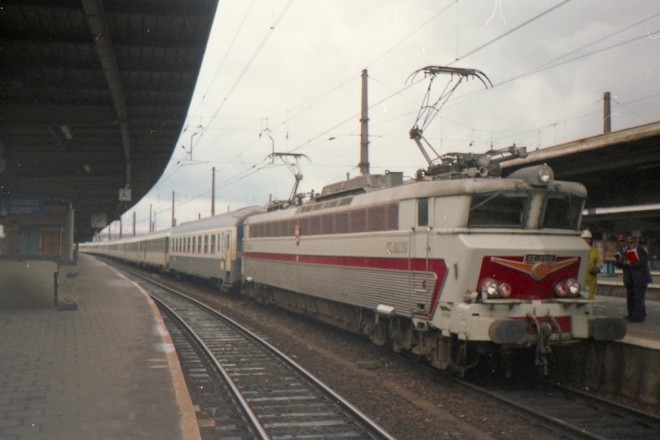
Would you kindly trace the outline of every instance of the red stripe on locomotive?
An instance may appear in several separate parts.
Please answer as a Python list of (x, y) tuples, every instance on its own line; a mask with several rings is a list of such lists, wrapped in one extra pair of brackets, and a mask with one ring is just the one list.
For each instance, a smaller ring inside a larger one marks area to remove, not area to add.
[(428, 314), (415, 313), (416, 316), (431, 317), (439, 299), (439, 294), (446, 278), (447, 272), (447, 266), (444, 260), (432, 259), (416, 259), (394, 258), (364, 257), (329, 256), (282, 254), (255, 252), (246, 252), (242, 255), (245, 259), (270, 260), (303, 264), (336, 266), (354, 268), (362, 268), (378, 270), (406, 271), (415, 272), (429, 272), (434, 273), (437, 279)]

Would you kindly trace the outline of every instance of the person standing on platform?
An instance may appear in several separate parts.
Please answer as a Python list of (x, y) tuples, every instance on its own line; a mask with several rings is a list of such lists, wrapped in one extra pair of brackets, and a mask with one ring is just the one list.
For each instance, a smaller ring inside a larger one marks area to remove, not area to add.
[(594, 299), (597, 291), (597, 274), (601, 272), (602, 260), (598, 251), (592, 244), (593, 240), (591, 232), (588, 230), (584, 230), (581, 235), (581, 236), (590, 247), (590, 251), (587, 272), (585, 279), (585, 283), (588, 289), (590, 299)]
[(624, 244), (615, 255), (616, 261), (616, 266), (623, 269), (623, 281), (627, 291), (627, 304), (628, 314), (625, 318), (632, 323), (642, 322), (646, 319), (645, 297), (647, 286), (652, 281), (649, 266), (649, 260), (648, 255), (644, 249), (639, 245), (639, 239), (633, 236), (629, 236)]

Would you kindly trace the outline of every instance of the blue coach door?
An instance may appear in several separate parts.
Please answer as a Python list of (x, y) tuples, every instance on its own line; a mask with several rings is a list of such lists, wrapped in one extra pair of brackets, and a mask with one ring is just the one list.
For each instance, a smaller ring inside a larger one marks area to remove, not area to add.
[(19, 255), (24, 256), (34, 256), (40, 254), (40, 233), (33, 231), (21, 231), (19, 239)]

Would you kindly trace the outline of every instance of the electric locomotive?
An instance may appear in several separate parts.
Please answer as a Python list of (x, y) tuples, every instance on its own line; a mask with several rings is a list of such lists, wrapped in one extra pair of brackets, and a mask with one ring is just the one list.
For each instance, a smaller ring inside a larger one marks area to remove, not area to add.
[[(415, 180), (404, 183), (401, 173), (366, 174), (325, 187), (322, 192), (303, 204), (291, 199), (293, 206), (248, 218), (245, 223), (243, 265), (244, 291), (255, 297), (365, 335), (378, 344), (390, 344), (395, 351), (409, 351), (427, 359), (435, 367), (463, 373), (487, 354), (510, 361), (508, 354), (519, 348), (534, 348), (536, 364), (547, 373), (549, 355), (552, 345), (588, 340), (615, 340), (625, 337), (626, 327), (624, 320), (594, 316), (593, 302), (583, 292), (580, 282), (585, 277), (589, 250), (578, 233), (587, 192), (580, 183), (555, 181), (552, 169), (546, 165), (524, 168), (503, 178), (500, 165), (502, 161), (526, 156), (526, 149), (514, 146), (481, 154), (451, 153), (440, 156), (422, 134), (461, 82), (475, 77), (487, 88), (493, 84), (480, 70), (430, 65), (413, 73), (410, 78), (422, 73), (431, 80), (411, 134), (429, 167), (418, 171)], [(431, 101), (431, 84), (442, 74), (452, 78), (436, 101)]]
[(594, 316), (593, 303), (582, 290), (589, 250), (580, 237), (579, 226), (587, 192), (581, 183), (555, 181), (550, 166), (527, 167), (502, 178), (498, 156), (518, 157), (525, 150), (514, 147), (482, 155), (454, 153), (441, 158), (440, 164), (419, 173), (416, 180), (404, 183), (401, 174), (366, 175), (328, 186), (311, 201), (291, 208), (254, 215), (246, 219), (243, 260), (244, 291), (254, 297), (370, 337), (375, 343), (391, 345), (396, 351), (409, 351), (425, 358), (437, 368), (463, 372), (487, 353), (505, 353), (517, 348), (534, 348), (537, 364), (546, 370), (551, 346), (589, 339), (612, 340), (624, 337), (626, 329), (624, 320)]

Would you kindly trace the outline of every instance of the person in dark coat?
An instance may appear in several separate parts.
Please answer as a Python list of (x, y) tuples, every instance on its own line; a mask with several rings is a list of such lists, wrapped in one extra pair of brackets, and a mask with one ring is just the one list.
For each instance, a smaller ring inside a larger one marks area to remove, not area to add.
[(645, 296), (647, 287), (651, 280), (648, 255), (644, 249), (639, 244), (639, 238), (632, 236), (628, 236), (626, 242), (615, 255), (616, 261), (615, 265), (623, 270), (623, 279), (627, 292), (627, 306), (628, 314), (625, 318), (632, 323), (642, 322), (646, 319)]

